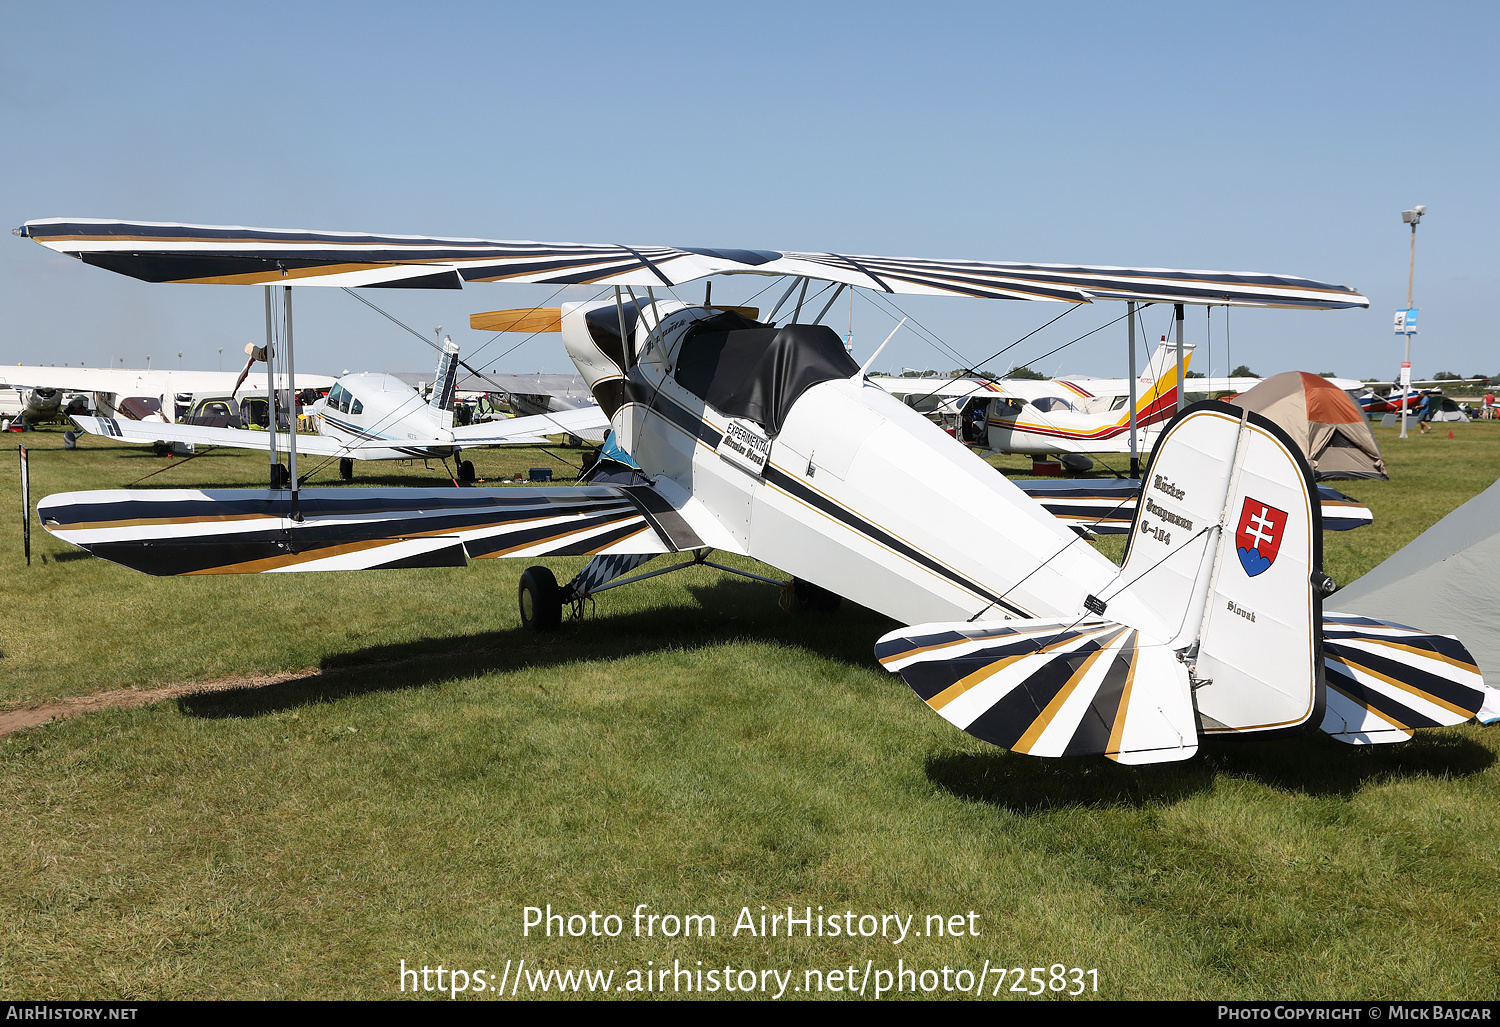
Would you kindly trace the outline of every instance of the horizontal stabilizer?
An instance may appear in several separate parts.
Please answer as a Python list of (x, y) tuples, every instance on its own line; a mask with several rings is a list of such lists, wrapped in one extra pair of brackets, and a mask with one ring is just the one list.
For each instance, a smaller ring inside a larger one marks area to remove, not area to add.
[(1413, 628), (1349, 614), (1324, 613), (1323, 646), (1327, 702), (1321, 729), (1338, 740), (1357, 745), (1409, 740), (1414, 728), (1453, 725), (1465, 722), (1476, 715), (1484, 702), (1485, 690), (1480, 672), (1469, 652), (1453, 637), (1427, 633)]
[(961, 623), (912, 626), (886, 635), (877, 642), (876, 654), (885, 669), (898, 673), (931, 707), (952, 723), (991, 744), (1038, 756), (1104, 755), (1123, 763), (1167, 762), (1190, 758), (1197, 750), (1197, 732), (1187, 672), (1175, 653), (1123, 625), (1101, 619), (1078, 622), (1022, 622), (1015, 627)]

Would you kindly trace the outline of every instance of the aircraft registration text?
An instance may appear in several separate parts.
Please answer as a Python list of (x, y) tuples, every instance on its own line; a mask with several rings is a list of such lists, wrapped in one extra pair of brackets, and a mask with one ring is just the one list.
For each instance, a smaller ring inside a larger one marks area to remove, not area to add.
[(735, 464), (758, 475), (762, 473), (769, 455), (771, 440), (741, 420), (729, 420), (717, 450), (718, 454)]

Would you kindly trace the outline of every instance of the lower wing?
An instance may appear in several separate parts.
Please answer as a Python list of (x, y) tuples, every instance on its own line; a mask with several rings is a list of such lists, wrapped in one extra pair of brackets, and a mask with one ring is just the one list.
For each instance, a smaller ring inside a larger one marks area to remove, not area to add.
[(155, 575), (312, 571), (464, 565), (469, 559), (604, 554), (659, 554), (701, 547), (703, 543), (683, 515), (648, 485), (478, 489), (303, 489), (294, 508), (291, 492), (266, 490), (121, 490), (55, 494), (37, 503), (38, 517), (49, 532), (102, 558)]

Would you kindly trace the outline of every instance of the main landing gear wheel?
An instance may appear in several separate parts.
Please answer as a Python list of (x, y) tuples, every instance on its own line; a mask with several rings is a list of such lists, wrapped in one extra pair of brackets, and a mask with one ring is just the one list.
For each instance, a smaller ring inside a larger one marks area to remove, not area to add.
[(552, 572), (547, 567), (535, 566), (526, 570), (520, 578), (518, 594), (522, 627), (533, 631), (549, 631), (560, 627), (562, 610), (561, 591)]
[(338, 470), (339, 476), (341, 480), (348, 481), (352, 480), (354, 475), (353, 462), (352, 458), (346, 458), (339, 459)]
[(290, 472), (286, 465), (278, 463), (270, 466), (270, 488), (280, 490), (289, 489), (291, 483)]
[(476, 480), (475, 470), (472, 461), (466, 460), (460, 461), (457, 468), (458, 474), (458, 480), (461, 482), (472, 482)]
[(837, 611), (841, 604), (841, 596), (814, 584), (795, 577), (792, 584), (797, 606), (800, 610), (831, 613)]

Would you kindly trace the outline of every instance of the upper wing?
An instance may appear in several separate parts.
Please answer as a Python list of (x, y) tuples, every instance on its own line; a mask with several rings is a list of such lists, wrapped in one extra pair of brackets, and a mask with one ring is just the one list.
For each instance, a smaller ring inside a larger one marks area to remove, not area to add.
[(871, 383), (896, 396), (936, 396), (944, 398), (965, 398), (972, 396), (987, 398), (994, 394), (1010, 395), (1017, 393), (1010, 388), (1011, 382), (1001, 383), (979, 378), (938, 379), (870, 377)]
[[(71, 392), (107, 393), (123, 396), (154, 396), (183, 392), (232, 392), (239, 377), (239, 372), (189, 371), (18, 366), (0, 368), (0, 385), (24, 388), (56, 388)], [(323, 375), (299, 374), (296, 379), (299, 388), (330, 388), (336, 379)], [(266, 379), (263, 371), (258, 377), (252, 374), (240, 392), (264, 391)], [(285, 374), (278, 376), (280, 388), (286, 386)]]
[(342, 233), (89, 219), (41, 219), (27, 222), (17, 233), (97, 266), (152, 282), (459, 288), (467, 281), (506, 281), (550, 284), (677, 285), (715, 274), (745, 273), (802, 276), (891, 293), (1078, 302), (1106, 299), (1224, 305), (1312, 308), (1366, 307), (1369, 301), (1351, 289), (1284, 275), (1162, 269), (911, 258), (757, 250), (558, 243)]

